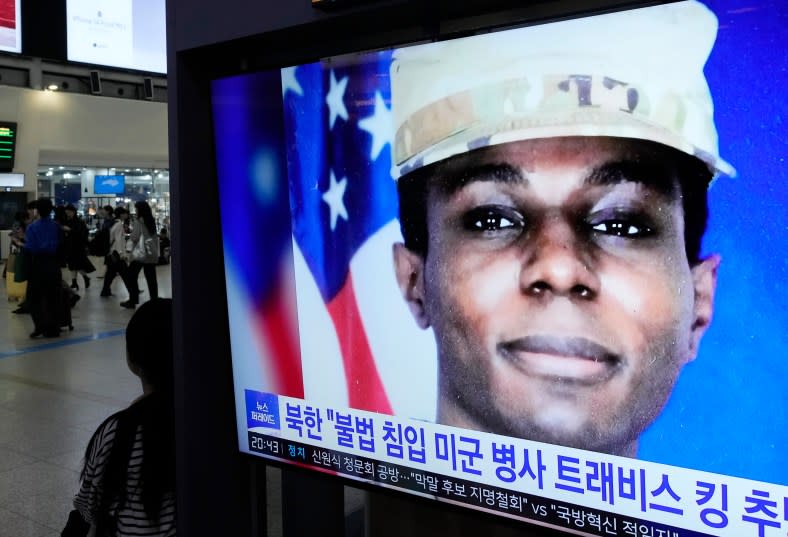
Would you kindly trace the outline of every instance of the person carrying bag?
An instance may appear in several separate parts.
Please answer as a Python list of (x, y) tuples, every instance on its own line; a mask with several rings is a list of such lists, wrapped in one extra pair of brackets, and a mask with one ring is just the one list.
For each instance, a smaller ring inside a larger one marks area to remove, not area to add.
[(156, 273), (156, 267), (159, 257), (159, 240), (156, 231), (155, 220), (150, 207), (147, 202), (137, 202), (135, 206), (137, 213), (137, 218), (129, 240), (127, 244), (127, 251), (131, 261), (124, 280), (129, 293), (129, 299), (121, 303), (122, 307), (133, 309), (138, 305), (140, 292), (138, 281), (139, 272), (143, 270), (151, 300), (158, 297), (158, 289)]
[(114, 214), (117, 219), (113, 224), (109, 231), (109, 252), (105, 259), (107, 268), (100, 297), (107, 297), (112, 296), (111, 289), (112, 282), (118, 274), (123, 278), (127, 268), (125, 259), (126, 253), (125, 229), (124, 228), (125, 223), (128, 219), (128, 211), (122, 207), (118, 207)]

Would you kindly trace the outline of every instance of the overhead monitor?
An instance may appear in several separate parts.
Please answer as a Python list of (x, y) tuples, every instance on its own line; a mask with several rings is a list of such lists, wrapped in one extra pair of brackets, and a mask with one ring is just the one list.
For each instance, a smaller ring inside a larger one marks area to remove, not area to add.
[(25, 177), (24, 173), (0, 173), (0, 187), (11, 188), (24, 188), (24, 183)]
[(252, 455), (582, 535), (776, 537), (788, 531), (788, 371), (785, 304), (788, 200), (784, 145), (786, 4), (767, 1), (744, 9), (734, 0), (679, 2), (342, 57), (218, 79), (211, 86), (239, 449)]
[(22, 47), (21, 36), (21, 0), (3, 0), (0, 4), (0, 51), (19, 53)]
[(66, 6), (67, 30), (67, 56), (69, 61), (80, 62), (102, 66), (113, 67), (166, 74), (166, 21), (164, 0), (67, 0)]
[(13, 170), (15, 159), (15, 152), (17, 136), (17, 123), (13, 122), (0, 122), (0, 171), (9, 171)]
[(113, 194), (121, 194), (125, 192), (125, 175), (96, 175), (94, 178), (94, 193), (98, 195)]

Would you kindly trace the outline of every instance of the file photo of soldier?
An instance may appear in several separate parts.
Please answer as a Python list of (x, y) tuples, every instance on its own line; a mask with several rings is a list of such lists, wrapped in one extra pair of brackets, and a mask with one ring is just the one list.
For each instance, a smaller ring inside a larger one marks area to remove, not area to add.
[(564, 23), (570, 39), (561, 40), (539, 27), (454, 41), (397, 50), (391, 69), (392, 103), (396, 133), (392, 150), (400, 202), (400, 221), (404, 242), (394, 245), (393, 257), (399, 288), (418, 326), (434, 330), (438, 354), (438, 423), (629, 457), (636, 457), (639, 437), (662, 411), (685, 364), (693, 360), (712, 319), (719, 255), (701, 255), (701, 241), (707, 222), (707, 186), (719, 175), (735, 176), (735, 170), (719, 156), (712, 100), (703, 69), (716, 37), (717, 18), (698, 2), (684, 2)]

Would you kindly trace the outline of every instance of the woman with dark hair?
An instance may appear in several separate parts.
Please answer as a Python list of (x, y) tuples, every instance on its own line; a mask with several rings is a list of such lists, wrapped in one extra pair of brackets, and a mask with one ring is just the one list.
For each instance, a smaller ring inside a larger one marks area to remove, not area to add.
[(174, 487), (174, 440), (172, 348), (172, 299), (152, 299), (141, 307), (131, 318), (126, 331), (126, 354), (128, 367), (141, 381), (143, 394), (127, 408), (111, 416), (100, 425), (93, 435), (86, 450), (84, 466), (80, 475), (81, 487), (74, 500), (74, 507), (62, 536), (86, 535), (92, 525), (96, 535), (121, 537), (131, 535), (172, 536), (176, 533)]
[(133, 309), (138, 303), (140, 294), (138, 280), (139, 273), (142, 269), (148, 286), (149, 295), (152, 300), (158, 296), (158, 289), (156, 271), (159, 255), (159, 241), (156, 232), (155, 220), (148, 202), (140, 201), (135, 203), (137, 217), (129, 240), (131, 261), (128, 269), (125, 274), (124, 280), (129, 294), (129, 299), (121, 303), (123, 307)]
[(71, 288), (75, 290), (79, 289), (77, 281), (77, 273), (81, 274), (85, 285), (86, 290), (90, 284), (90, 279), (87, 274), (95, 271), (95, 268), (87, 257), (88, 235), (88, 230), (87, 226), (77, 215), (76, 208), (70, 204), (64, 207), (65, 219), (61, 224), (65, 234), (65, 253), (67, 266), (71, 273)]

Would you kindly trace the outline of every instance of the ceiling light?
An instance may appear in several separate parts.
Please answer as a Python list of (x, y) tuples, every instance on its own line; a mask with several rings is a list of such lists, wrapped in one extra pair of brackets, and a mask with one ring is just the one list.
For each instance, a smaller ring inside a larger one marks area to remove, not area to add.
[(46, 89), (51, 91), (55, 91), (59, 89), (58, 85), (56, 84), (49, 84)]

